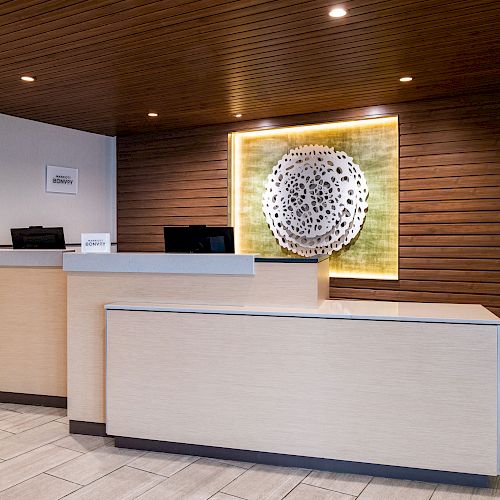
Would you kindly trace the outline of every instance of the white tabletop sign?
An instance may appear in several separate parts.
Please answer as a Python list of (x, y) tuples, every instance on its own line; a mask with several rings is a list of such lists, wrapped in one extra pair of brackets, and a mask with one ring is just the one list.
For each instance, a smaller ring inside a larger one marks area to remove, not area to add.
[(81, 253), (110, 253), (111, 251), (110, 233), (82, 233), (81, 238)]
[(46, 167), (46, 192), (70, 194), (77, 194), (78, 190), (78, 169), (76, 168), (49, 166)]

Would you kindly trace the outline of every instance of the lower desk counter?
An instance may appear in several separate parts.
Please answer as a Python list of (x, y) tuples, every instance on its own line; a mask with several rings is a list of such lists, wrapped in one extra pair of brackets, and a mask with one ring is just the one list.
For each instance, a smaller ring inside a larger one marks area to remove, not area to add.
[(82, 432), (82, 426), (103, 427), (106, 420), (104, 408), (105, 398), (104, 386), (105, 378), (105, 304), (118, 301), (137, 302), (159, 301), (164, 302), (208, 304), (244, 305), (301, 306), (314, 308), (327, 297), (329, 291), (328, 258), (294, 259), (266, 259), (230, 254), (217, 255), (211, 254), (118, 254), (79, 254), (64, 256), (64, 270), (67, 274), (68, 385), (68, 414), (72, 428)]
[(67, 393), (66, 332), (66, 276), (62, 269), (64, 250), (23, 250), (1, 249), (0, 254), (0, 402), (13, 402), (35, 404), (48, 404), (54, 406), (65, 406)]
[(493, 477), (498, 474), (498, 318), (480, 306), (327, 301), (315, 311), (285, 309), (133, 304), (107, 305), (107, 432), (129, 443), (166, 443), (167, 449), (185, 451), (194, 444), (198, 454), (235, 450), (367, 464)]

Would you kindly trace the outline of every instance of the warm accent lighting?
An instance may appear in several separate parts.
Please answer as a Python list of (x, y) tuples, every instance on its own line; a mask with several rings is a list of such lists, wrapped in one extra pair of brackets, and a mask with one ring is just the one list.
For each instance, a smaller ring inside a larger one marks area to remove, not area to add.
[(397, 123), (397, 118), (391, 117), (378, 117), (359, 120), (343, 121), (339, 122), (319, 124), (293, 126), (270, 129), (239, 132), (234, 132), (233, 135), (238, 140), (242, 137), (263, 137), (271, 135), (287, 135), (291, 133), (299, 133), (324, 130), (330, 130), (355, 126), (361, 127), (384, 124), (390, 124)]
[(236, 119), (237, 118), (240, 118), (244, 115), (240, 114), (242, 113), (238, 113), (234, 115)]
[(35, 81), (35, 77), (27, 75), (23, 75), (25, 76), (21, 76), (21, 80), (27, 82), (33, 82)]
[[(338, 252), (330, 260), (330, 277), (341, 277), (392, 280), (398, 280), (398, 138), (398, 116), (381, 116), (367, 119), (263, 129), (264, 123), (259, 122), (260, 129), (230, 133), (230, 208), (231, 224), (234, 228), (235, 253), (258, 253), (272, 257), (296, 256), (280, 248), (267, 224), (262, 209), (262, 196), (264, 183), (273, 166), (283, 153), (302, 144), (315, 144), (342, 147), (348, 152), (366, 163), (373, 162), (365, 172), (370, 189), (370, 208), (360, 237), (349, 251)], [(373, 159), (373, 143), (383, 147), (385, 156), (382, 160)], [(385, 231), (386, 237), (381, 242), (380, 231)], [(385, 109), (379, 108), (378, 112), (383, 113)], [(270, 120), (266, 125), (271, 126)]]
[(340, 7), (334, 7), (336, 8), (331, 9), (329, 13), (329, 16), (335, 18), (339, 18), (344, 17), (347, 13), (347, 12), (344, 8)]
[(404, 76), (406, 77), (402, 77), (398, 80), (400, 80), (400, 82), (409, 82), (413, 80), (413, 77), (409, 76)]
[(153, 112), (149, 112), (147, 116), (153, 118), (158, 117), (158, 113)]

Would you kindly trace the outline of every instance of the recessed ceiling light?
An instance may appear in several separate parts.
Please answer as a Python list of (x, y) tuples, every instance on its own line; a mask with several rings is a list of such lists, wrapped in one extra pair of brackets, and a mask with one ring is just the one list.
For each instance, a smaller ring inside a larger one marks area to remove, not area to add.
[(158, 117), (158, 113), (154, 112), (149, 112), (147, 116), (150, 117), (155, 118), (153, 117)]
[(33, 82), (35, 81), (35, 77), (27, 75), (23, 75), (22, 77), (21, 75), (21, 80), (27, 82)]
[(347, 12), (344, 8), (340, 7), (335, 7), (329, 11), (329, 16), (335, 18), (339, 18), (344, 17), (347, 13)]
[(234, 115), (236, 119), (237, 118), (240, 118), (244, 115), (240, 114), (242, 113), (238, 113)]
[(413, 77), (409, 76), (404, 76), (406, 77), (402, 77), (398, 80), (400, 80), (400, 82), (409, 82), (413, 80)]

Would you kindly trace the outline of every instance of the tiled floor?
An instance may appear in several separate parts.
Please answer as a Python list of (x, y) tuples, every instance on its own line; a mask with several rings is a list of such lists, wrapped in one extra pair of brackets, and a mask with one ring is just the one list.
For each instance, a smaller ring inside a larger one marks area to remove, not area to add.
[(250, 500), (355, 500), (459, 500), (500, 498), (500, 490), (492, 489), (482, 490), (417, 482), (391, 480), (371, 477), (259, 465), (194, 457), (120, 449), (115, 448), (111, 439), (91, 436), (69, 435), (65, 410), (21, 405), (0, 404), (0, 500), (53, 500), (62, 498), (73, 499), (110, 500), (140, 499), (223, 500), (245, 499)]

